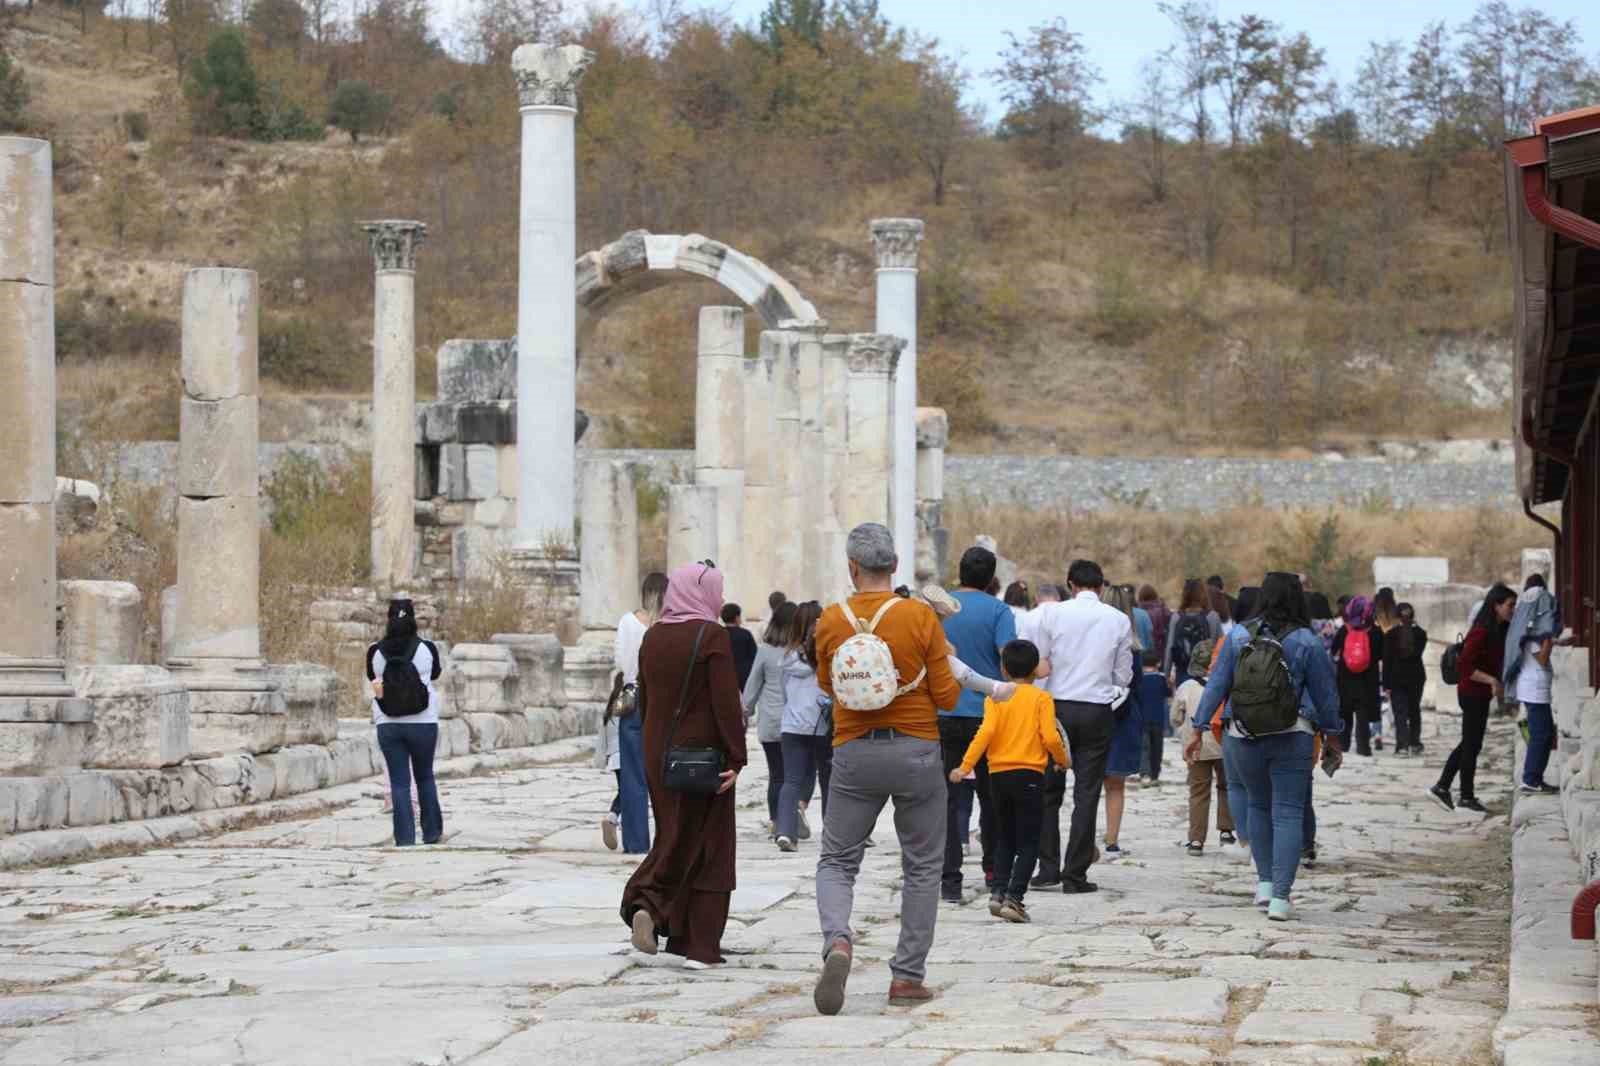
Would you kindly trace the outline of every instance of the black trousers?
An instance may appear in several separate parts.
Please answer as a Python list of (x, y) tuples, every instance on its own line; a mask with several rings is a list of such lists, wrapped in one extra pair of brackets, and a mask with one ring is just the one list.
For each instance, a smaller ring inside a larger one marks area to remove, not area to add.
[(1409, 748), (1420, 743), (1422, 685), (1408, 683), (1391, 685), (1391, 703), (1394, 715), (1397, 750)]
[[(958, 810), (963, 785), (947, 783), (947, 813), (945, 857), (940, 883), (944, 890), (959, 890), (962, 884), (962, 844)], [(961, 765), (966, 752), (982, 723), (982, 718), (943, 715), (938, 718), (945, 775)], [(987, 759), (980, 759), (975, 769), (983, 870), (987, 879), (993, 868), (993, 851), (995, 840), (994, 816)]]
[(1043, 773), (1025, 768), (990, 774), (990, 785), (996, 833), (993, 895), (1002, 893), (1019, 902), (1023, 899), (1037, 859), (1040, 830), (1043, 819)]
[(1448, 758), (1438, 783), (1440, 787), (1448, 791), (1459, 770), (1460, 780), (1460, 795), (1462, 799), (1475, 798), (1475, 777), (1478, 759), (1485, 736), (1491, 699), (1487, 697), (1459, 695), (1458, 699), (1462, 710), (1462, 739)]
[(1063, 858), (1060, 840), (1060, 812), (1065, 796), (1065, 773), (1058, 770), (1047, 772), (1044, 794), (1045, 808), (1040, 838), (1039, 875), (1045, 879), (1087, 880), (1087, 871), (1093, 860), (1099, 807), (1114, 725), (1113, 711), (1106, 705), (1057, 700), (1055, 704), (1057, 718), (1067, 734), (1069, 755), (1073, 763), (1073, 806), (1067, 847)]
[(1159, 780), (1161, 769), (1165, 735), (1164, 726), (1147, 724), (1144, 729), (1145, 743), (1145, 772), (1152, 781)]

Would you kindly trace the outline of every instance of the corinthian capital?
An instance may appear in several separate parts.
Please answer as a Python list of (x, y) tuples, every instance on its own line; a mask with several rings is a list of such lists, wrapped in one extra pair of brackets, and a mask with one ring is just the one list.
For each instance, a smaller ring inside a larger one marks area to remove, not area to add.
[(577, 45), (523, 44), (513, 52), (512, 66), (522, 108), (541, 106), (577, 108), (577, 84), (596, 57), (593, 53)]
[(887, 334), (873, 333), (857, 333), (848, 335), (848, 344), (846, 353), (848, 369), (851, 373), (893, 375), (896, 370), (901, 352), (905, 346), (905, 341), (901, 338)]
[(359, 227), (368, 234), (370, 245), (377, 271), (393, 270), (415, 271), (416, 251), (425, 239), (427, 228), (424, 223), (412, 220), (391, 220), (364, 221)]
[(924, 234), (924, 223), (921, 219), (898, 218), (884, 218), (871, 221), (871, 232), (877, 254), (879, 268), (917, 269), (918, 264), (918, 250)]

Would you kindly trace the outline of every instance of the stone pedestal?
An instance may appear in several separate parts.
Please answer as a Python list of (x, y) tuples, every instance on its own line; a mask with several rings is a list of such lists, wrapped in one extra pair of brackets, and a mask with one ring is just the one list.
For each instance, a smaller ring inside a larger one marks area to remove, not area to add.
[(611, 630), (636, 599), (639, 583), (637, 499), (633, 475), (627, 463), (619, 460), (589, 460), (582, 464), (580, 572), (581, 596), (580, 620), (584, 628)]
[(575, 121), (578, 84), (595, 57), (577, 45), (526, 44), (517, 48), (511, 59), (521, 110), (521, 162), (519, 226), (517, 420), (518, 464), (517, 546), (525, 550), (572, 542), (574, 521), (576, 366), (576, 202)]
[(427, 232), (424, 223), (406, 220), (379, 220), (360, 224), (368, 236), (376, 267), (373, 336), (371, 561), (373, 585), (380, 590), (392, 590), (408, 584), (413, 576), (417, 552), (413, 503), (416, 483), (415, 336), (415, 255)]
[(452, 649), (445, 675), (447, 694), (445, 706), (440, 709), (441, 717), (455, 717), (460, 715), (506, 713), (521, 709), (518, 699), (518, 666), (510, 648), (502, 644), (489, 643), (485, 644), (458, 644)]
[(178, 581), (168, 665), (190, 694), (191, 747), (197, 757), (271, 750), (285, 742), (285, 707), (261, 660), (259, 618), (258, 351), (258, 281), (254, 271), (225, 268), (197, 268), (186, 273), (183, 293), (181, 365), (184, 391), (181, 410), (178, 517)]
[(165, 668), (145, 665), (96, 665), (73, 668), (71, 677), (78, 692), (94, 709), (93, 722), (87, 735), (83, 763), (87, 767), (113, 769), (156, 769), (181, 763), (191, 755), (189, 694)]
[(866, 521), (890, 526), (890, 490), (894, 472), (894, 397), (896, 367), (902, 342), (897, 337), (881, 334), (855, 334), (850, 337), (847, 352), (847, 415), (849, 431), (849, 451), (840, 504), (840, 526), (847, 531)]
[(144, 636), (145, 621), (142, 597), (137, 586), (127, 582), (70, 580), (58, 583), (62, 610), (61, 649), (63, 659), (70, 665), (125, 665), (138, 663)]
[(79, 766), (91, 711), (67, 683), (58, 650), (56, 615), (54, 262), (51, 146), (46, 141), (0, 136), (0, 457), (0, 617), (6, 620), (0, 631), (0, 773), (40, 773)]
[(267, 675), (271, 683), (277, 686), (284, 706), (285, 720), (285, 745), (325, 745), (337, 739), (341, 683), (338, 675), (328, 667), (307, 663), (273, 664), (267, 668)]
[(559, 639), (551, 634), (520, 634), (496, 634), (491, 637), (491, 643), (509, 648), (517, 665), (518, 690), (516, 700), (518, 706), (524, 709), (557, 707), (567, 704), (563, 675), (563, 649)]
[(898, 585), (913, 581), (916, 549), (916, 505), (920, 495), (917, 480), (915, 408), (917, 403), (917, 340), (918, 316), (917, 293), (918, 251), (925, 230), (922, 220), (906, 218), (873, 219), (870, 229), (878, 261), (876, 280), (876, 332), (900, 338), (905, 344), (900, 353), (894, 389), (894, 411), (892, 431), (893, 472), (890, 487), (890, 521), (900, 562), (893, 581)]
[(693, 562), (710, 559), (722, 566), (720, 549), (718, 516), (719, 498), (718, 489), (712, 485), (670, 485), (667, 490), (668, 508), (668, 530), (667, 563), (669, 570)]
[(748, 575), (744, 564), (742, 523), (745, 485), (744, 348), (744, 310), (732, 307), (705, 307), (700, 310), (698, 336), (694, 483), (717, 490), (717, 554), (710, 556), (725, 573), (727, 599), (735, 601), (745, 595)]

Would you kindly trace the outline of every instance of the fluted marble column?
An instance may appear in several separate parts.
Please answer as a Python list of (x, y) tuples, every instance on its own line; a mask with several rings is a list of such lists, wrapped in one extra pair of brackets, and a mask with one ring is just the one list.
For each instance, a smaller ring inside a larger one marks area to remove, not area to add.
[(917, 329), (918, 325), (917, 284), (919, 246), (925, 233), (923, 220), (906, 218), (880, 218), (870, 224), (878, 262), (876, 281), (876, 332), (901, 338), (906, 343), (899, 355), (895, 387), (895, 410), (892, 437), (893, 472), (890, 490), (890, 520), (900, 564), (895, 576), (896, 584), (913, 582), (916, 544), (916, 505), (918, 494), (916, 480)]
[(415, 256), (426, 235), (426, 224), (409, 220), (379, 220), (360, 224), (368, 236), (376, 268), (373, 339), (371, 564), (373, 585), (391, 591), (408, 583), (413, 576), (416, 548), (414, 509), (415, 483)]
[[(849, 449), (839, 523), (846, 531), (865, 521), (890, 525), (891, 483), (895, 460), (893, 432), (896, 416), (896, 370), (903, 342), (899, 337), (882, 334), (852, 334), (847, 347), (847, 407), (849, 430)], [(902, 558), (901, 568), (914, 569), (914, 558), (909, 568)], [(899, 530), (895, 530), (897, 554), (899, 550)]]
[(572, 543), (575, 513), (576, 293), (574, 266), (576, 199), (575, 124), (578, 83), (594, 59), (593, 53), (577, 45), (525, 44), (515, 50), (511, 63), (518, 87), (521, 116), (521, 168), (517, 337), (518, 373), (517, 441), (518, 481), (516, 548), (536, 550), (553, 541)]
[(74, 764), (82, 748), (58, 723), (68, 720), (63, 711), (79, 704), (65, 680), (56, 633), (55, 442), (54, 260), (51, 145), (43, 140), (0, 136), (0, 458), (0, 631), (0, 773), (31, 773)]
[(695, 485), (715, 488), (718, 552), (714, 560), (725, 573), (727, 598), (735, 603), (755, 593), (748, 591), (749, 574), (744, 562), (743, 522), (745, 477), (744, 352), (744, 311), (741, 307), (702, 307), (699, 317), (696, 394), (695, 453)]

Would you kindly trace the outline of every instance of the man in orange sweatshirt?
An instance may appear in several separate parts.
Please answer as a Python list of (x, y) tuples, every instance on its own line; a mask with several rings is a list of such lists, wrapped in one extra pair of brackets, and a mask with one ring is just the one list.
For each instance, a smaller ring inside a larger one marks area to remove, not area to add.
[(1030, 921), (1023, 900), (1037, 857), (1043, 817), (1044, 772), (1049, 757), (1065, 770), (1071, 765), (1057, 726), (1053, 700), (1048, 693), (1028, 683), (1037, 670), (1041, 659), (1037, 647), (1028, 640), (1009, 641), (1000, 652), (1005, 680), (1017, 683), (1016, 693), (1005, 702), (986, 699), (982, 724), (958, 767), (950, 771), (949, 780), (958, 783), (987, 754), (996, 835), (994, 881), (990, 905), (990, 913), (1014, 924)]
[(846, 545), (850, 576), (857, 593), (847, 601), (857, 621), (867, 625), (881, 609), (885, 611), (872, 633), (888, 645), (898, 682), (895, 698), (879, 710), (852, 709), (834, 690), (833, 662), (842, 645), (860, 632), (837, 603), (827, 608), (814, 627), (818, 685), (834, 699), (834, 759), (816, 879), (817, 904), (823, 939), (824, 965), (814, 992), (815, 1006), (825, 1016), (839, 1013), (853, 958), (850, 923), (854, 887), (867, 839), (887, 802), (893, 800), (904, 874), (899, 942), (891, 962), (890, 1005), (914, 1005), (934, 996), (924, 983), (926, 959), (933, 943), (946, 833), (946, 794), (937, 715), (940, 708), (954, 707), (962, 692), (950, 669), (950, 651), (937, 616), (924, 602), (899, 599), (891, 588), (897, 561), (892, 533), (880, 523), (865, 523), (850, 531)]

